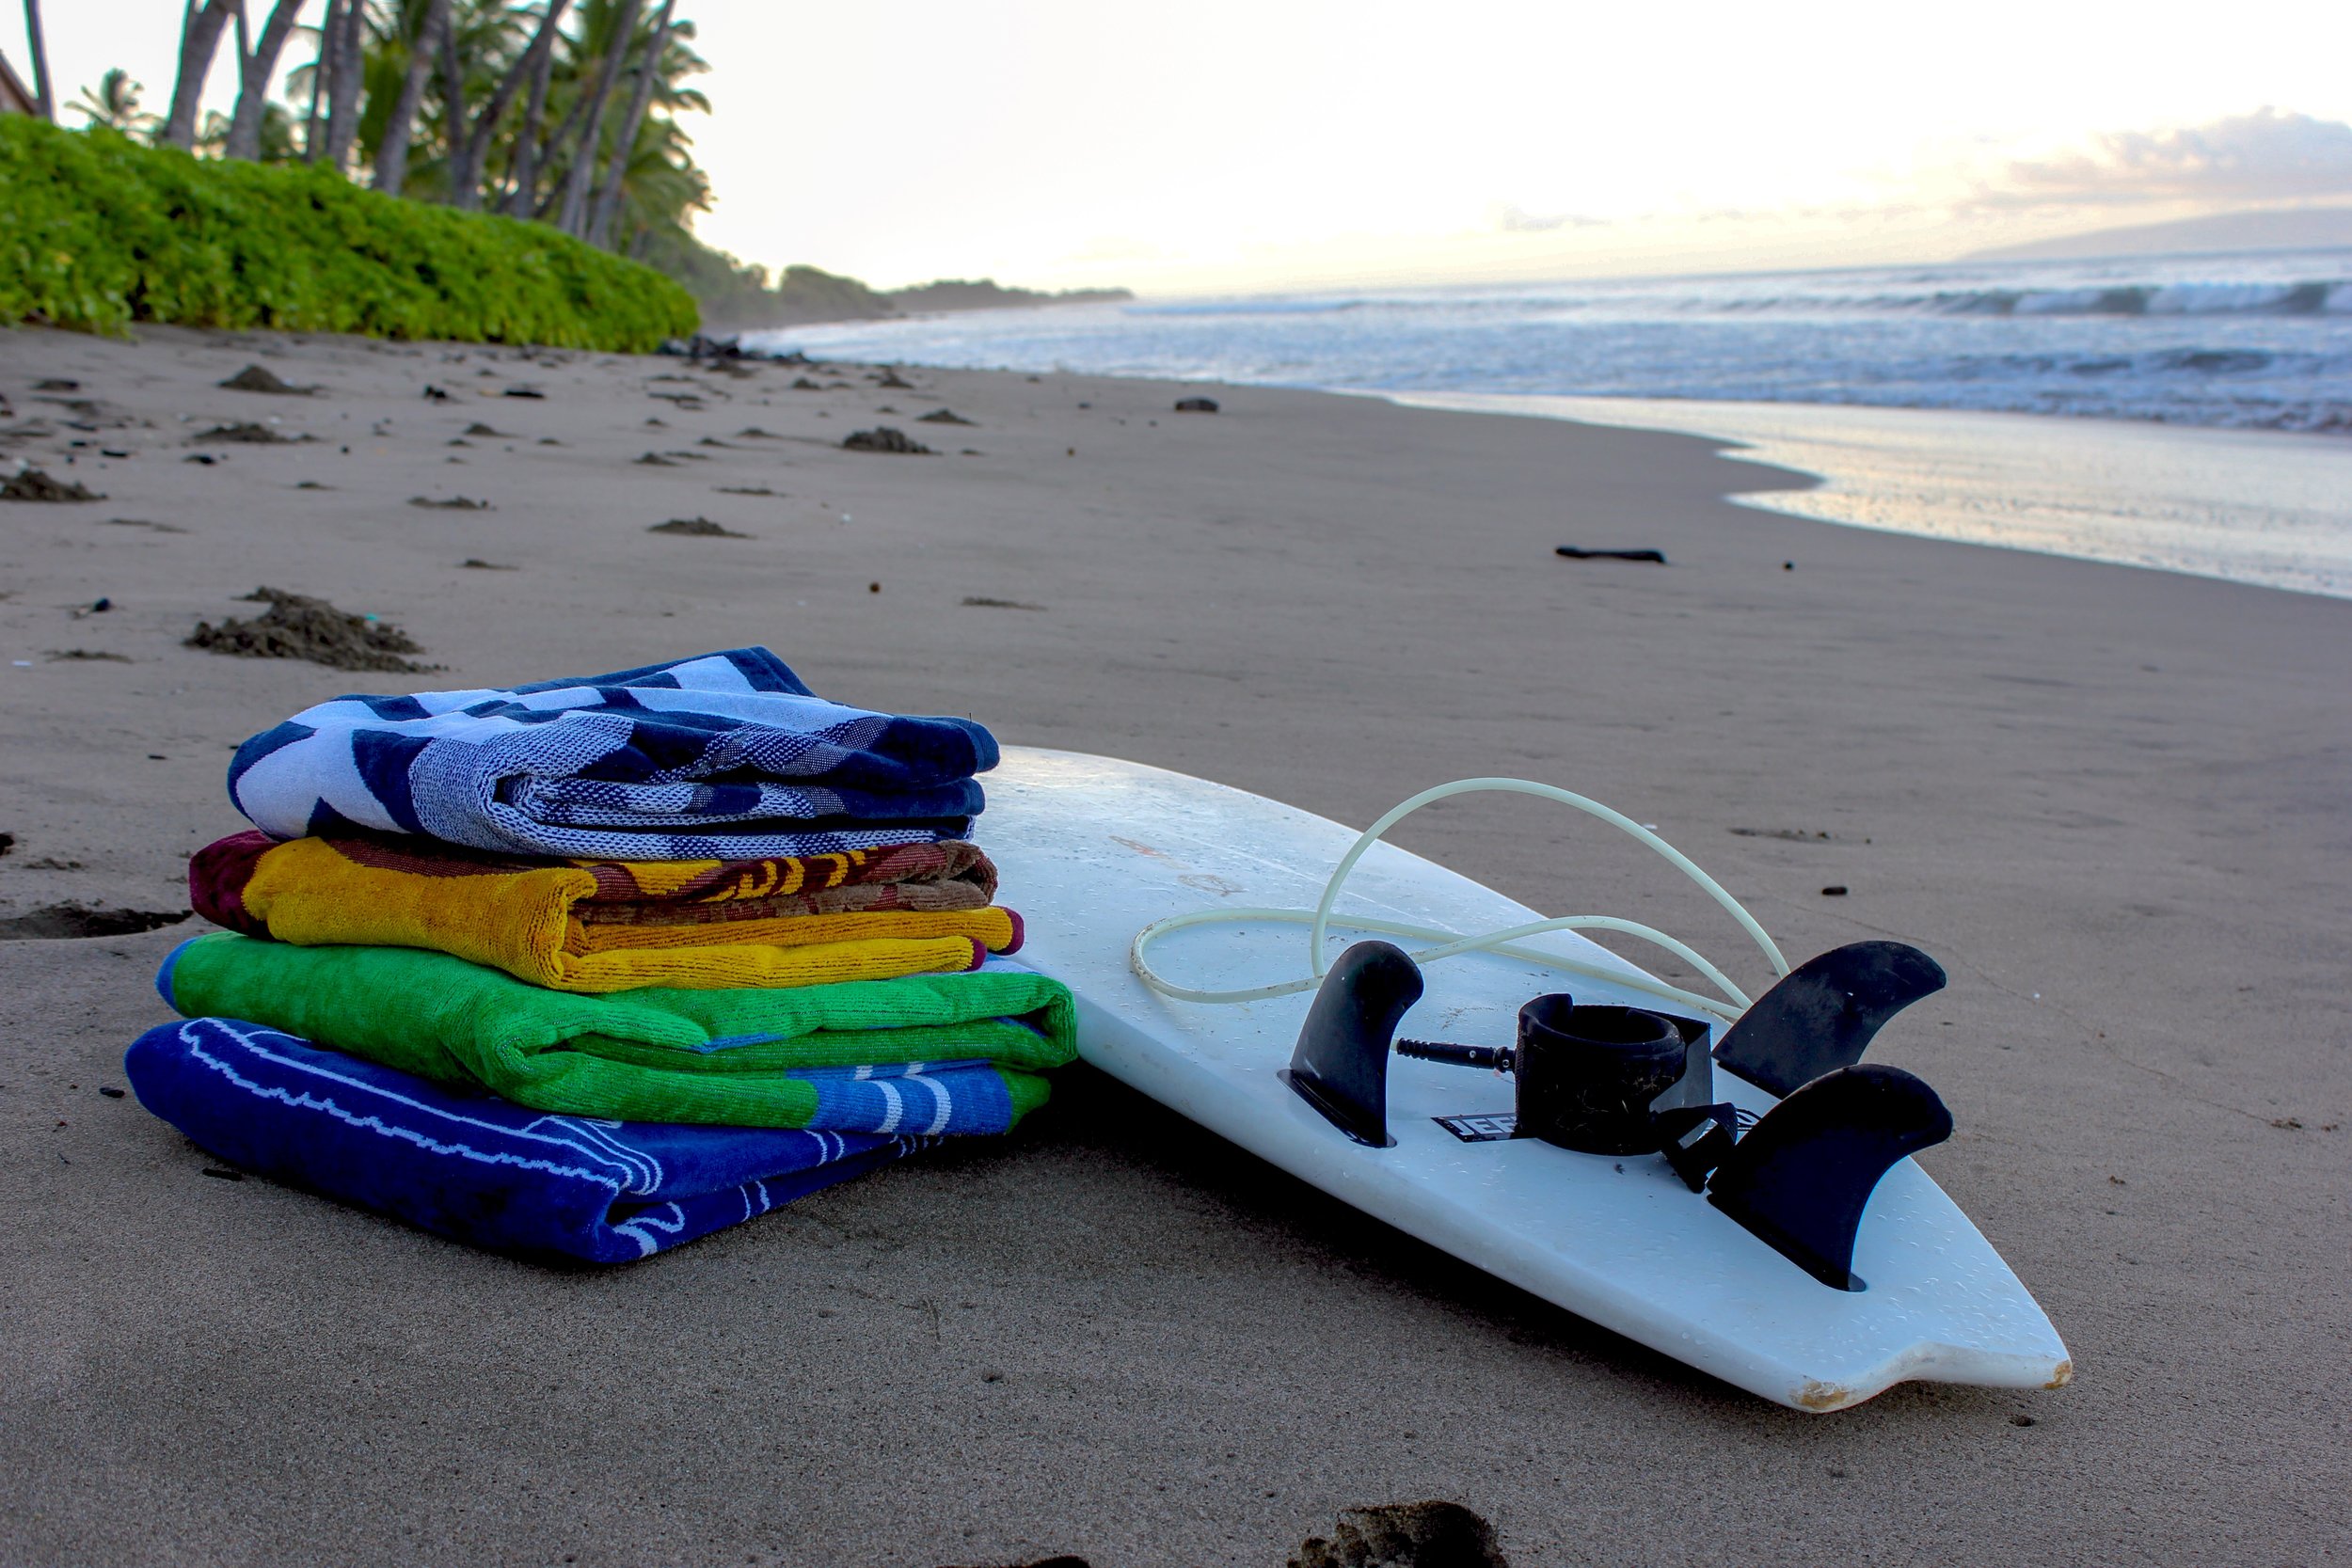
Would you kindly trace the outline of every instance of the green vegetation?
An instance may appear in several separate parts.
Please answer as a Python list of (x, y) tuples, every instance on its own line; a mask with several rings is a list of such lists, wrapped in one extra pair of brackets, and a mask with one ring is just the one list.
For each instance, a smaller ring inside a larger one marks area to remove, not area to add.
[(66, 132), (24, 117), (0, 117), (0, 323), (40, 317), (61, 325), (114, 334), (139, 321), (229, 328), (257, 327), (643, 351), (695, 329), (696, 307), (683, 288), (647, 268), (537, 224), (405, 199), (355, 186), (329, 168), (199, 159), (173, 150), (145, 148), (112, 131)]
[[(892, 293), (812, 267), (787, 266), (779, 277), (702, 244), (690, 226), (713, 199), (678, 117), (710, 107), (690, 80), (709, 68), (691, 47), (697, 31), (674, 0), (333, 0), (312, 25), (300, 0), (183, 0), (178, 72), (167, 114), (142, 107), (143, 86), (115, 69), (67, 106), (90, 127), (71, 136), (16, 116), (0, 122), (0, 325), (30, 316), (108, 333), (137, 320), (641, 349), (696, 329), (696, 306), (714, 332), (1125, 296), (1124, 290), (1050, 295), (982, 282), (943, 281)], [(220, 55), (238, 84), (233, 115), (199, 112)], [(289, 46), (298, 63), (271, 96)]]

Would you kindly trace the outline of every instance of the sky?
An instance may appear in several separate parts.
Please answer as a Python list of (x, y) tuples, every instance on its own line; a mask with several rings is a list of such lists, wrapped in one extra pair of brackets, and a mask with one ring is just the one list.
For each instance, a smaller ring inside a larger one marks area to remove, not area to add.
[[(1617, 4), (1265, 0), (1105, 6), (1099, 0), (907, 0), (889, 8), (679, 0), (697, 26), (713, 113), (686, 121), (719, 199), (698, 233), (749, 261), (810, 263), (888, 287), (952, 276), (1052, 288), (1124, 284), (1157, 294), (1939, 261), (2034, 238), (2252, 205), (2352, 200), (2352, 4), (2245, 0), (2232, 7), (1976, 0), (1969, 4)], [(180, 0), (48, 0), (43, 12), (61, 101), (117, 64), (146, 84), (151, 109), (169, 99)], [(1, 0), (0, 48), (29, 77), (15, 5)], [(212, 89), (224, 107), (233, 89), (225, 50)]]

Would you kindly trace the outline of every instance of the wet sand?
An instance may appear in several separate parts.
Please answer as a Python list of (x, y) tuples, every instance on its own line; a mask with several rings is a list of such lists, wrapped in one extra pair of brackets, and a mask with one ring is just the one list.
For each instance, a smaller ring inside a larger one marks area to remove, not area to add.
[[(843, 702), (979, 716), (1007, 742), (1108, 752), (1216, 779), (1358, 824), (1432, 782), (1488, 771), (1549, 779), (1655, 822), (1753, 907), (1793, 956), (1884, 934), (1934, 953), (1953, 985), (1890, 1025), (1874, 1053), (1937, 1085), (1960, 1132), (1922, 1159), (2036, 1291), (2075, 1354), (2076, 1383), (2052, 1394), (1911, 1385), (1829, 1418), (1774, 1408), (1466, 1270), (1082, 1071), (1019, 1139), (904, 1164), (630, 1270), (571, 1274), (490, 1258), (265, 1181), (205, 1180), (211, 1162), (111, 1086), (126, 1042), (167, 1015), (147, 981), (186, 925), (119, 936), (0, 941), (0, 1560), (1006, 1564), (1070, 1551), (1100, 1567), (1278, 1562), (1345, 1506), (1445, 1497), (1485, 1514), (1516, 1563), (2311, 1561), (2344, 1544), (2352, 1131), (2352, 602), (1820, 524), (1724, 503), (1779, 477), (1687, 437), (1231, 388), (1217, 416), (1174, 415), (1175, 385), (977, 372), (717, 372), (670, 360), (151, 331), (131, 344), (24, 329), (0, 338), (1, 451), (106, 495), (98, 502), (0, 502), (0, 919), (73, 908), (177, 913), (185, 853), (239, 825), (221, 785), (232, 744), (322, 696), (584, 673), (758, 641)], [(1399, 840), (1540, 908), (1615, 910), (1737, 956), (1730, 925), (1639, 851), (1528, 801), (1465, 800), (1415, 818)], [(223, 657), (181, 645), (263, 584), (383, 618), (415, 638), (429, 677)], [(284, 398), (214, 386), (254, 361), (319, 394)], [(942, 453), (843, 451), (843, 436), (888, 424)], [(275, 419), (289, 444), (191, 444), (215, 425)], [(1667, 567), (1555, 558), (1559, 545), (1661, 548)]]

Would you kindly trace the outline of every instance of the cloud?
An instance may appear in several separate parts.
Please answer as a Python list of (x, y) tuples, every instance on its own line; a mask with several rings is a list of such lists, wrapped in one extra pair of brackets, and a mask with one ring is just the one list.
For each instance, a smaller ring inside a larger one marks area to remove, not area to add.
[(1506, 233), (1539, 233), (1554, 231), (1565, 228), (1577, 229), (1603, 226), (1607, 220), (1575, 214), (1543, 214), (1532, 213), (1515, 204), (1502, 203), (1494, 209), (1493, 221), (1496, 228)]
[(1983, 182), (1969, 206), (2003, 208), (2063, 205), (2122, 205), (2186, 201), (2231, 203), (2352, 197), (2352, 124), (2268, 107), (2187, 128), (2103, 134), (2086, 150), (2047, 158), (2013, 160)]

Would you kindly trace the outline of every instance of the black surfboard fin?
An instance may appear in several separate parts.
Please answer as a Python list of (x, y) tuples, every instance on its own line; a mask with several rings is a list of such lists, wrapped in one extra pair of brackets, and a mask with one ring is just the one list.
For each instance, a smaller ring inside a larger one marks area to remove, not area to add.
[(1764, 1116), (1726, 1154), (1709, 1180), (1708, 1200), (1827, 1286), (1855, 1291), (1866, 1287), (1851, 1272), (1852, 1249), (1866, 1206), (1884, 1173), (1899, 1160), (1946, 1140), (1954, 1129), (1951, 1117), (1936, 1093), (1917, 1077), (1892, 1066), (1871, 1065), (1837, 1069), (1804, 1085)]
[(1280, 1073), (1285, 1083), (1354, 1141), (1375, 1147), (1393, 1146), (1386, 1122), (1386, 1074), (1391, 1039), (1404, 1014), (1422, 995), (1423, 982), (1417, 965), (1403, 950), (1387, 942), (1368, 941), (1350, 946), (1327, 972), (1298, 1037), (1290, 1067)]
[(1914, 947), (1889, 941), (1867, 941), (1834, 949), (1798, 966), (1752, 1005), (1724, 1036), (1713, 1055), (1721, 1066), (1775, 1096), (1785, 1097), (1820, 1075), (1859, 1063), (1876, 1032), (1899, 1010), (1946, 986), (1947, 974), (1932, 958)]

